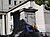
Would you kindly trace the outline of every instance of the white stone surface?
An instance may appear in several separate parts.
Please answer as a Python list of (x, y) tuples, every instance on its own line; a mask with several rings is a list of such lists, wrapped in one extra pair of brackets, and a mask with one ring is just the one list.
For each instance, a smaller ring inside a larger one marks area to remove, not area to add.
[(1, 33), (1, 28), (2, 22), (1, 15), (0, 17), (0, 35)]
[(36, 24), (38, 28), (40, 31), (41, 32), (46, 32), (45, 28), (45, 24), (44, 15), (44, 6), (42, 4), (40, 7), (39, 5), (38, 11), (36, 13)]
[[(9, 8), (11, 8), (11, 9), (15, 7), (16, 6), (17, 6), (22, 3), (28, 0), (11, 0), (11, 4), (9, 4), (9, 0), (0, 0), (0, 11), (6, 11), (6, 12), (10, 10)], [(14, 1), (16, 1), (16, 5), (14, 5)], [(20, 4), (19, 1), (22, 1)]]
[(1, 31), (1, 35), (5, 35), (5, 21), (4, 23), (5, 19), (4, 21), (4, 15), (2, 15), (2, 24)]
[[(34, 8), (39, 10), (35, 13), (35, 17), (36, 17), (36, 25), (37, 25), (37, 27), (40, 32), (46, 32), (46, 27), (45, 27), (47, 25), (45, 24), (45, 16), (44, 16), (44, 12), (46, 11), (44, 10), (44, 5), (39, 6), (39, 5), (35, 4), (35, 1), (32, 6)], [(11, 27), (10, 26), (11, 24), (10, 23), (12, 22), (10, 21), (10, 14), (11, 12), (14, 12), (20, 9), (22, 9), (22, 8), (27, 8), (30, 7), (30, 2), (28, 2), (25, 4), (17, 8), (12, 11), (11, 11), (8, 13), (8, 17), (9, 19), (8, 19), (8, 28), (7, 28), (7, 34), (11, 34), (12, 32), (10, 32), (10, 29)], [(23, 14), (23, 16), (21, 16), (21, 19), (23, 18), (24, 19), (27, 21), (25, 18), (25, 17), (24, 17), (25, 15), (24, 15), (24, 12), (23, 13), (21, 13), (21, 15)], [(29, 20), (30, 21), (30, 20)], [(49, 27), (48, 27), (49, 28)], [(49, 30), (49, 29), (48, 29)]]

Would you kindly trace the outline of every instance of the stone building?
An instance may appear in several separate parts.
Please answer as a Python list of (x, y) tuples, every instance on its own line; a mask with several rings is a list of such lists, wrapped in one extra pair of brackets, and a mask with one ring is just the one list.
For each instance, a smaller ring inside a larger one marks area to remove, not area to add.
[[(21, 0), (0, 0), (0, 33), (1, 35), (5, 35), (6, 29), (5, 28), (7, 27), (5, 27), (7, 24), (7, 15), (8, 11), (15, 7), (16, 6), (20, 5), (21, 4), (26, 1), (28, 0), (23, 0), (25, 1)], [(8, 17), (8, 19), (9, 19), (9, 18)]]
[[(11, 17), (11, 13), (17, 13), (22, 12), (20, 14), (20, 20), (23, 19), (28, 23), (28, 24), (33, 25), (34, 23), (35, 22), (39, 31), (42, 32), (50, 32), (50, 11), (45, 9), (45, 5), (42, 4), (41, 6), (37, 5), (34, 1), (26, 1), (24, 2), (19, 5), (14, 7), (13, 5), (12, 7), (14, 8), (12, 8), (9, 10), (8, 11), (6, 14), (6, 22), (5, 20), (6, 24), (6, 30), (5, 27), (4, 22), (5, 18), (4, 20), (4, 14), (1, 18), (3, 18), (2, 20), (3, 24), (2, 22), (3, 26), (3, 30), (0, 31), (1, 34), (3, 35), (5, 35), (5, 31), (7, 35), (12, 33), (13, 31), (12, 32), (11, 27), (13, 30), (14, 26), (13, 28), (14, 24), (13, 19), (14, 19), (12, 15)], [(32, 10), (33, 9), (35, 9), (39, 10), (35, 12), (35, 15), (34, 14), (30, 12), (29, 14), (27, 11), (27, 13), (24, 11), (23, 10), (24, 8), (29, 9), (30, 6)], [(34, 21), (34, 16), (35, 16), (35, 20)], [(7, 11), (7, 10), (6, 9), (6, 11)], [(18, 11), (19, 11), (20, 12), (18, 12)], [(31, 16), (31, 14), (32, 14), (32, 15)], [(1, 27), (1, 24), (0, 26)], [(2, 28), (0, 28), (0, 29), (1, 29)], [(3, 33), (1, 33), (1, 32), (2, 32)]]

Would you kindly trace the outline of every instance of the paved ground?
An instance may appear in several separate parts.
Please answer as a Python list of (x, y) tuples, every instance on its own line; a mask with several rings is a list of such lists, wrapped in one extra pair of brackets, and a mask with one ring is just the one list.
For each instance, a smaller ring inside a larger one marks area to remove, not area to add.
[[(21, 32), (18, 32), (18, 34), (15, 34), (15, 37), (18, 37), (20, 33), (24, 32), (23, 31), (19, 31)], [(11, 36), (1, 36), (0, 34), (0, 37), (13, 37)], [(50, 35), (48, 36), (49, 37), (50, 37)], [(50, 34), (49, 32), (48, 34)]]
[(24, 32), (22, 31), (19, 32), (19, 33), (14, 36), (17, 37), (18, 37), (20, 33)]

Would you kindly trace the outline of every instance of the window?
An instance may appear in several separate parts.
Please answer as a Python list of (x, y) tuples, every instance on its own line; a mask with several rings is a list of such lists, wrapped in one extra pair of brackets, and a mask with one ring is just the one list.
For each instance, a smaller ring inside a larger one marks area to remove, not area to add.
[(2, 15), (0, 15), (0, 19), (2, 19)]
[(16, 1), (14, 1), (14, 5), (16, 5)]
[(5, 34), (7, 34), (6, 29), (6, 15), (4, 15), (4, 18), (5, 22), (4, 20), (5, 24)]
[(0, 26), (2, 23), (2, 15), (0, 15)]
[(10, 6), (9, 9), (11, 9)]
[(11, 25), (10, 33), (12, 30), (13, 32), (13, 25)]
[(11, 0), (9, 0), (9, 6), (11, 4)]
[(22, 1), (19, 1), (20, 4)]

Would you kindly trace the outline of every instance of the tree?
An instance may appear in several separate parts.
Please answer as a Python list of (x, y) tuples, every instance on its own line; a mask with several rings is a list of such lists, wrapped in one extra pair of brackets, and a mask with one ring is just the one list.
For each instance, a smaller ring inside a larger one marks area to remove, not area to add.
[(40, 5), (44, 4), (45, 1), (43, 0), (34, 0), (36, 4)]
[(45, 5), (45, 9), (48, 10), (50, 10), (50, 0), (34, 0), (36, 4), (38, 4), (40, 7), (42, 4)]
[(48, 0), (48, 5), (50, 8), (50, 0)]
[[(49, 5), (47, 6), (50, 7), (50, 0), (34, 0), (36, 4), (40, 5), (45, 4)], [(47, 1), (49, 3), (44, 3)]]

